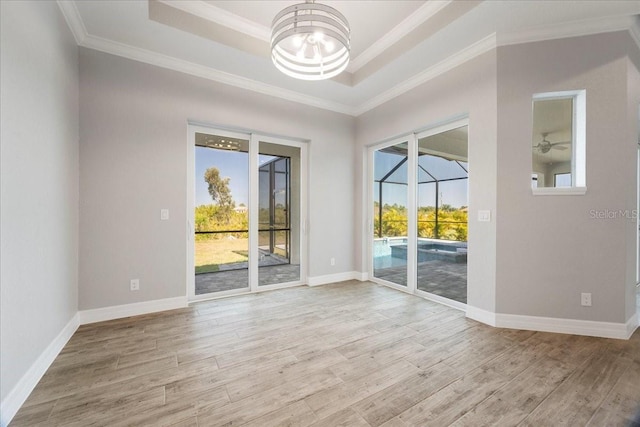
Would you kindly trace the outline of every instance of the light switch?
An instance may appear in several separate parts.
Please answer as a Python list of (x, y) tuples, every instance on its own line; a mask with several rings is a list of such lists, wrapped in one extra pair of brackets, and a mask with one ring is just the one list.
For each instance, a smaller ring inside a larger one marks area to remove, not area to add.
[(169, 210), (167, 209), (161, 209), (161, 213), (160, 218), (162, 220), (168, 220), (169, 218)]
[(479, 210), (478, 213), (478, 221), (483, 222), (490, 222), (491, 220), (491, 211), (489, 210)]

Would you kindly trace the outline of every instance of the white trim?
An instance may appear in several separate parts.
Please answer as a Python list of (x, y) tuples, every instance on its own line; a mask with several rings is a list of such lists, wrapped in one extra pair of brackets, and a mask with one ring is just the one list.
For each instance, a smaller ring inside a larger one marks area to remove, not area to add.
[[(417, 139), (421, 139), (436, 135), (465, 126), (469, 126), (469, 117), (466, 115), (462, 116), (456, 116), (447, 120), (438, 122), (431, 127), (425, 128), (421, 128), (421, 130), (414, 132)], [(461, 161), (468, 161), (468, 159), (461, 158)], [(445, 153), (449, 156), (451, 154)]]
[(347, 105), (315, 97), (305, 94), (221, 71), (202, 65), (179, 59), (159, 53), (94, 36), (89, 34), (80, 46), (168, 69), (203, 78), (236, 87), (294, 102), (327, 110), (349, 115), (355, 115), (355, 108)]
[(354, 279), (359, 281), (364, 282), (369, 280), (369, 273), (367, 272), (355, 272), (354, 271), (355, 275)]
[[(412, 293), (416, 293), (418, 288), (417, 275), (409, 272), (416, 272), (418, 268), (417, 252), (418, 252), (417, 242), (418, 230), (417, 232), (418, 194), (418, 140), (415, 133), (412, 133), (408, 141), (407, 154), (407, 207), (415, 207), (412, 209), (408, 209), (407, 214), (407, 280), (407, 290)], [(373, 209), (373, 203), (370, 203), (369, 209)], [(382, 205), (382, 200), (377, 201)], [(381, 223), (383, 218), (380, 218)]]
[(218, 7), (200, 0), (197, 1), (193, 0), (189, 1), (179, 0), (158, 0), (159, 2), (179, 10), (207, 20), (266, 42), (270, 42), (271, 34), (271, 29), (267, 27)]
[(625, 339), (629, 339), (640, 325), (640, 312), (636, 312), (635, 314), (631, 316), (627, 322), (625, 323), (626, 329), (627, 338)]
[(320, 276), (308, 277), (307, 283), (309, 287), (324, 285), (339, 282), (351, 280), (358, 280), (361, 273), (354, 271), (349, 271), (351, 272), (346, 272), (327, 275)]
[(370, 280), (371, 282), (402, 292), (410, 295), (417, 296), (415, 292), (410, 292), (407, 287), (390, 281), (372, 276)]
[(627, 16), (614, 16), (570, 22), (559, 24), (555, 23), (512, 33), (501, 34), (498, 38), (498, 44), (502, 46), (568, 38), (619, 31), (629, 30), (633, 27), (635, 22), (634, 18)]
[(74, 1), (68, 0), (58, 0), (57, 3), (64, 17), (66, 22), (74, 37), (78, 45), (82, 45), (88, 33), (83, 21)]
[(78, 313), (80, 324), (87, 324), (133, 316), (187, 307), (187, 296), (179, 296), (181, 297), (168, 298), (141, 302), (93, 309), (79, 311)]
[(533, 196), (554, 196), (577, 195), (585, 195), (587, 191), (587, 187), (539, 187), (531, 189)]
[[(250, 252), (248, 269), (249, 275), (247, 286), (242, 288), (197, 295), (195, 293), (195, 269), (194, 265), (195, 255), (193, 242), (194, 236), (190, 220), (187, 221), (187, 266), (186, 289), (187, 298), (189, 302), (205, 300), (247, 293), (252, 293), (303, 285), (306, 281), (308, 257), (308, 245), (306, 229), (308, 210), (307, 189), (308, 191), (308, 152), (309, 140), (304, 139), (265, 134), (249, 129), (243, 130), (188, 120), (187, 153), (187, 187), (186, 212), (187, 218), (192, 218), (195, 207), (195, 154), (193, 149), (195, 142), (195, 133), (201, 133), (229, 137), (248, 141), (249, 148), (248, 155), (248, 174), (249, 195), (248, 206), (250, 223), (248, 248)], [(259, 286), (258, 250), (258, 223), (250, 219), (258, 217), (258, 203), (259, 199), (258, 178), (260, 142), (275, 144), (282, 146), (298, 148), (300, 155), (300, 221), (298, 225), (300, 229), (300, 278), (296, 281)]]
[(361, 104), (355, 108), (355, 116), (358, 116), (399, 96), (453, 69), (474, 58), (495, 48), (496, 46), (496, 35), (495, 33), (488, 36), (452, 55), (424, 71), (417, 74), (401, 83)]
[(467, 304), (466, 317), (468, 318), (494, 327), (496, 326), (496, 313), (482, 309)]
[(500, 314), (495, 314), (497, 327), (506, 328), (547, 332), (619, 339), (629, 339), (632, 333), (637, 326), (637, 317), (633, 316), (625, 323), (618, 323), (556, 318), (507, 314)]
[(347, 69), (348, 72), (353, 73), (357, 71), (369, 62), (377, 57), (385, 51), (435, 15), (441, 10), (452, 2), (452, 0), (432, 0), (426, 2), (410, 15), (372, 44), (360, 54), (356, 57), (352, 59)]
[(415, 295), (420, 297), (446, 306), (452, 308), (466, 312), (467, 308), (466, 304), (454, 300), (418, 289), (415, 291)]
[(188, 304), (214, 299), (222, 298), (241, 295), (250, 294), (251, 291), (248, 285), (246, 287), (235, 289), (231, 289), (223, 291), (220, 291), (189, 296), (188, 300)]
[(258, 286), (254, 293), (264, 292), (289, 288), (298, 287), (306, 284), (301, 281), (295, 281), (291, 282), (288, 282), (271, 284), (267, 285), (258, 285)]
[[(213, 5), (200, 0), (185, 1), (181, 0), (157, 0), (160, 2), (174, 8), (233, 30), (265, 42), (271, 42), (271, 28), (260, 24)], [(355, 72), (406, 36), (420, 25), (424, 23), (445, 7), (450, 4), (453, 0), (432, 0), (424, 4), (392, 29), (377, 40), (350, 62), (347, 71), (351, 73)]]
[[(233, 129), (222, 129), (198, 124), (188, 121), (187, 152), (187, 195), (186, 202), (187, 236), (186, 249), (187, 253), (186, 266), (186, 294), (189, 301), (208, 299), (208, 295), (196, 295), (195, 290), (195, 256), (194, 237), (195, 225), (193, 222), (193, 217), (195, 209), (195, 143), (196, 133), (234, 138), (247, 141), (251, 146), (251, 133), (238, 131)], [(247, 288), (233, 289), (225, 291), (220, 291), (221, 296), (237, 294), (249, 290), (249, 285), (247, 282)], [(251, 209), (251, 200), (249, 200), (249, 209)]]
[[(568, 24), (547, 26), (516, 33), (498, 35), (494, 33), (451, 55), (439, 63), (384, 92), (356, 106), (348, 105), (316, 97), (227, 73), (202, 65), (88, 34), (74, 0), (56, 0), (78, 45), (84, 47), (195, 76), (297, 103), (357, 117), (366, 112), (490, 50), (500, 46), (626, 30), (630, 32), (632, 38), (640, 49), (640, 27), (631, 17), (614, 17), (594, 20), (578, 21)], [(251, 21), (237, 16), (200, 0), (191, 2), (170, 0), (159, 0), (166, 4), (190, 13), (195, 13), (220, 24), (260, 39), (264, 37), (266, 26), (251, 30), (246, 27)], [(448, 4), (449, 0), (440, 2), (429, 1), (401, 24), (407, 25), (407, 33), (428, 19)], [(349, 69), (360, 68), (374, 57), (370, 48), (352, 60)], [(378, 49), (387, 49), (384, 44), (389, 43), (400, 35), (400, 29), (394, 28), (376, 43)]]
[(76, 313), (60, 332), (35, 361), (5, 398), (0, 404), (0, 425), (7, 426), (19, 410), (50, 366), (80, 325), (78, 313)]
[[(640, 215), (637, 215), (638, 212), (640, 212), (640, 141), (637, 146), (636, 155), (636, 207), (637, 209), (636, 214), (636, 228), (635, 232), (636, 236), (636, 251), (635, 264), (636, 286), (640, 286)], [(636, 122), (640, 124), (640, 119)], [(640, 114), (640, 108), (639, 111)]]
[[(248, 202), (248, 250), (249, 254), (248, 267), (248, 276), (250, 291), (255, 293), (258, 289), (259, 283), (259, 225), (260, 181), (259, 174), (260, 166), (259, 161), (260, 139), (257, 134), (251, 133), (249, 138), (248, 163), (248, 191), (249, 195)], [(291, 193), (290, 184), (291, 178), (288, 176), (289, 184), (288, 192)], [(291, 206), (287, 207), (291, 210)], [(290, 236), (294, 233), (289, 233)]]

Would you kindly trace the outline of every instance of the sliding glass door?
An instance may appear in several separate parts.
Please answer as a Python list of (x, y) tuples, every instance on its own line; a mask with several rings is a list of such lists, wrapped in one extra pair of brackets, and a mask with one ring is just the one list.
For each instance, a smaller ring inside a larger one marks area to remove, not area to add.
[(467, 298), (468, 167), (467, 140), (467, 125), (446, 130), (438, 129), (417, 135), (417, 200), (416, 285), (418, 293), (422, 292), (434, 298), (443, 298), (453, 305), (457, 303), (466, 304)]
[(187, 282), (190, 300), (300, 284), (304, 273), (304, 237), (303, 229), (306, 201), (302, 189), (307, 178), (303, 175), (306, 149), (306, 143), (249, 134), (238, 133), (190, 125), (189, 168), (189, 180), (188, 221), (189, 229)]
[(263, 286), (280, 283), (297, 282), (300, 278), (300, 148), (259, 141), (259, 188), (258, 239), (259, 258), (258, 285)]
[(372, 158), (373, 165), (373, 202), (371, 206), (373, 221), (373, 276), (400, 287), (407, 287), (408, 245), (408, 231), (409, 225), (408, 212), (409, 140), (401, 140), (374, 150)]
[(195, 202), (194, 219), (195, 295), (200, 295), (235, 290), (249, 290), (249, 220), (248, 216), (249, 178), (249, 141), (240, 135), (228, 133), (211, 133), (195, 132)]
[(467, 300), (467, 229), (468, 183), (467, 124), (465, 120), (448, 125), (414, 134), (369, 148), (370, 181), (370, 247), (371, 261), (369, 273), (374, 281), (461, 307)]

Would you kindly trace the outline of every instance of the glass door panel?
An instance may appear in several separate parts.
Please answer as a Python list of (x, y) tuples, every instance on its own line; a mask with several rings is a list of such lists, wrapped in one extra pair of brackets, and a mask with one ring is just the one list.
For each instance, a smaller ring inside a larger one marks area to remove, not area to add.
[(259, 145), (258, 234), (258, 286), (272, 285), (300, 281), (300, 241), (301, 237), (300, 222), (300, 197), (301, 193), (300, 178), (301, 151), (299, 147), (278, 144), (260, 141)]
[(248, 262), (249, 261), (248, 216), (249, 141), (245, 139), (195, 132), (195, 201), (194, 224), (195, 295), (200, 295), (228, 291), (245, 290), (249, 288)]
[(418, 139), (418, 160), (417, 177), (418, 181), (417, 204), (417, 289), (441, 297), (462, 303), (467, 303), (467, 220), (468, 190), (467, 141), (467, 125), (458, 128), (427, 136)]
[(408, 218), (407, 214), (408, 194), (408, 142), (403, 142), (374, 151), (373, 156), (373, 219), (373, 276), (403, 287), (407, 287), (407, 276)]

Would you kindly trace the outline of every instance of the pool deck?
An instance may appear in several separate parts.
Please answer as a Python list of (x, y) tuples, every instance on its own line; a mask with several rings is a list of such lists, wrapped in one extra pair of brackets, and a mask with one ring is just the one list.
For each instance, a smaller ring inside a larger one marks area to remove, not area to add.
[[(221, 271), (211, 273), (197, 274), (195, 277), (195, 291), (196, 295), (200, 295), (204, 294), (230, 290), (248, 288), (248, 269), (246, 267), (238, 269)], [(280, 265), (269, 265), (259, 267), (258, 280), (260, 286), (272, 284), (292, 282), (300, 280), (300, 266), (291, 264), (284, 264)]]
[[(418, 289), (424, 291), (446, 298), (466, 304), (467, 300), (467, 263), (455, 263), (439, 260), (431, 260), (418, 263), (418, 270), (417, 285)], [(390, 267), (374, 269), (374, 277), (389, 281), (402, 286), (407, 286), (407, 270), (406, 265), (398, 265)]]

